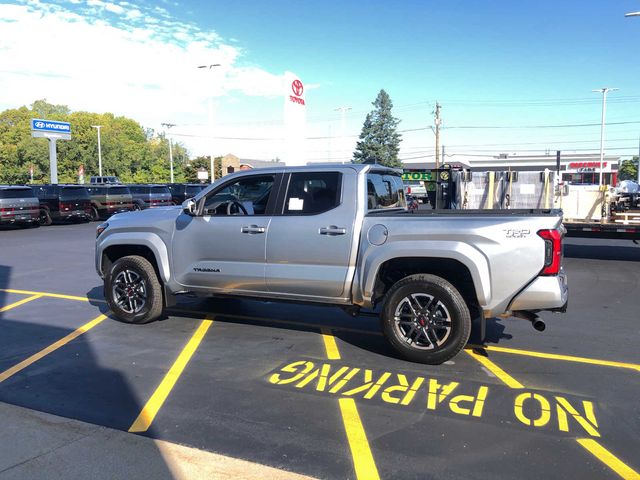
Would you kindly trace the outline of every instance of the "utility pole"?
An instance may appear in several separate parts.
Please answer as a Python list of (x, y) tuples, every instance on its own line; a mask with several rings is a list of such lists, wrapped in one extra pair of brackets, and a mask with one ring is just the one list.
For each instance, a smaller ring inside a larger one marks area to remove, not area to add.
[(435, 166), (438, 170), (440, 166), (440, 127), (441, 123), (440, 112), (441, 105), (436, 101), (435, 112), (435, 134), (436, 138), (435, 151)]
[[(170, 137), (169, 138), (169, 148), (170, 170), (170, 183), (174, 183), (174, 169), (172, 151), (172, 141)], [(161, 124), (168, 132), (168, 130), (177, 125), (170, 123), (163, 123)], [(166, 133), (165, 136), (167, 135)]]
[(99, 176), (102, 176), (102, 167), (101, 146), (101, 125), (92, 125), (92, 128), (96, 128), (97, 129), (98, 141), (98, 150), (99, 170)]

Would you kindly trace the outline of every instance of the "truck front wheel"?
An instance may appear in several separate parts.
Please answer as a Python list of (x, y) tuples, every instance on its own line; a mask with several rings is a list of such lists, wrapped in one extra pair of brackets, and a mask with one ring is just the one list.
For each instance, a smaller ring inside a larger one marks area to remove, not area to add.
[(162, 313), (162, 289), (153, 265), (144, 257), (132, 255), (123, 257), (114, 262), (105, 280), (105, 296), (109, 307), (116, 317), (123, 322), (139, 324), (147, 323), (157, 319)]
[(471, 316), (467, 305), (463, 298), (453, 285), (440, 277), (427, 274), (418, 274), (408, 276), (394, 284), (385, 296), (384, 306), (381, 315), (383, 333), (391, 345), (400, 355), (409, 360), (422, 363), (435, 365), (440, 364), (454, 357), (466, 344), (469, 338), (471, 327)]

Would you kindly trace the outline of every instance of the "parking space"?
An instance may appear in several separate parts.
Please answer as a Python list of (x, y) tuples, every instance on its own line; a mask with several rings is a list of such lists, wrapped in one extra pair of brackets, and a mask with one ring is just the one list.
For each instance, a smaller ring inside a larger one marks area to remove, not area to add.
[[(397, 359), (381, 336), (377, 318), (365, 315), (353, 319), (339, 309), (233, 299), (184, 299), (161, 321), (142, 326), (126, 325), (109, 318), (92, 262), (93, 226), (75, 225), (48, 238), (46, 251), (41, 247), (40, 230), (3, 232), (0, 272), (0, 402), (109, 427), (320, 478), (639, 478), (640, 404), (637, 400), (640, 357), (637, 352), (639, 300), (630, 294), (640, 282), (638, 247), (617, 242), (568, 242), (566, 264), (573, 292), (569, 314), (548, 317), (548, 331), (540, 335), (522, 320), (490, 320), (486, 345), (471, 345), (448, 363), (431, 367)], [(51, 263), (42, 261), (49, 251), (57, 252)], [(617, 258), (607, 258), (609, 249), (617, 249)], [(22, 248), (37, 254), (22, 256)]]

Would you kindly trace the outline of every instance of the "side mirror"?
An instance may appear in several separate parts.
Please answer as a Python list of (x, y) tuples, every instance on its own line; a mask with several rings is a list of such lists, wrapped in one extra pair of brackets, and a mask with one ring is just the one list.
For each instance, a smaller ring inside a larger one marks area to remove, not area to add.
[(189, 198), (182, 203), (182, 208), (184, 213), (191, 216), (195, 216), (197, 213), (197, 203), (194, 198)]

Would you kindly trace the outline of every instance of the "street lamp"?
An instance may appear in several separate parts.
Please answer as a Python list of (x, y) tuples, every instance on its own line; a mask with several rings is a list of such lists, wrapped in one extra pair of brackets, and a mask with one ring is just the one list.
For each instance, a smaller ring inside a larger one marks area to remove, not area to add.
[(99, 167), (99, 176), (102, 176), (102, 167), (101, 146), (101, 125), (92, 125), (92, 128), (96, 128), (97, 129), (98, 139), (98, 147)]
[[(640, 183), (640, 140), (639, 142), (639, 151), (638, 160), (637, 177), (637, 181), (639, 185)], [(638, 12), (632, 12), (625, 14), (625, 18), (626, 17), (640, 16), (640, 11)]]
[[(352, 108), (347, 106), (341, 106), (339, 107), (334, 109), (334, 111), (339, 111), (341, 114), (341, 149), (345, 149), (345, 113), (348, 111), (352, 110)], [(341, 162), (344, 163), (344, 161)]]
[[(172, 151), (172, 141), (170, 137), (169, 138), (169, 148), (170, 170), (170, 183), (174, 183), (174, 169)], [(167, 131), (176, 125), (171, 123), (162, 123), (161, 125), (166, 128)], [(167, 136), (167, 134), (164, 135)]]
[(600, 148), (600, 164), (599, 181), (599, 185), (602, 185), (603, 181), (603, 177), (602, 176), (603, 172), (604, 150), (604, 137), (605, 127), (606, 105), (606, 96), (608, 92), (618, 90), (618, 88), (614, 88), (604, 87), (606, 88), (592, 90), (593, 92), (597, 92), (602, 93), (603, 97), (602, 106), (601, 129)]
[[(212, 136), (213, 136), (213, 98), (209, 96), (208, 100), (209, 118), (209, 126)], [(213, 183), (215, 179), (214, 160), (214, 154), (212, 153), (210, 155), (210, 182)], [(215, 67), (222, 66), (218, 63), (213, 64), (200, 65), (196, 68), (200, 69), (210, 71)], [(211, 145), (211, 147), (213, 153), (213, 148)], [(212, 139), (212, 145), (213, 143), (213, 138)]]

